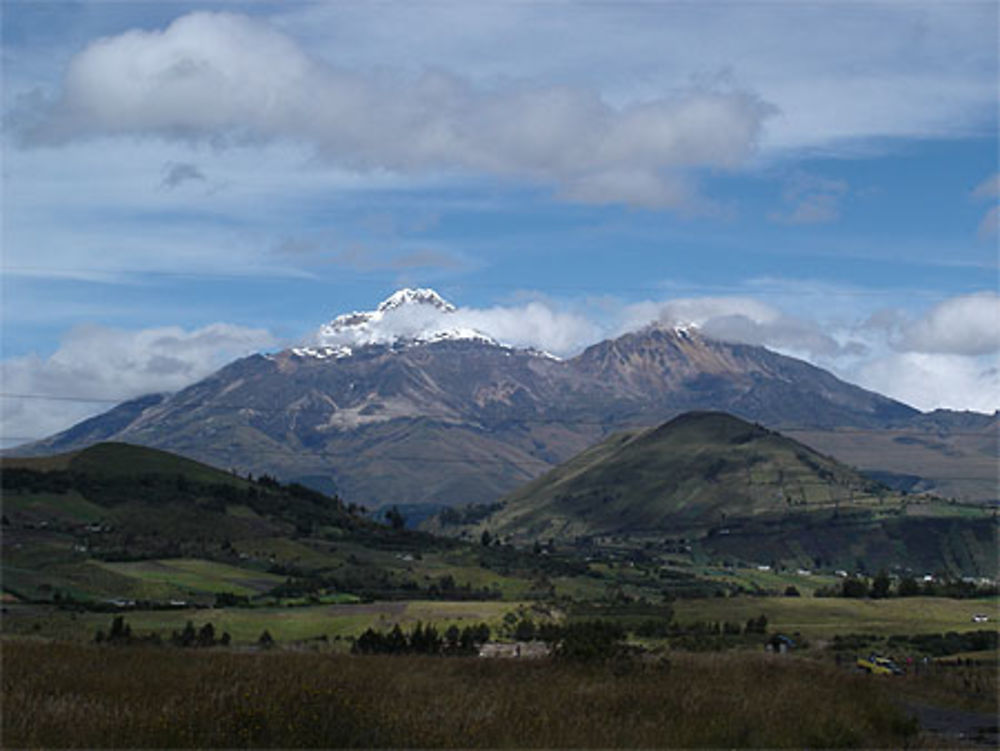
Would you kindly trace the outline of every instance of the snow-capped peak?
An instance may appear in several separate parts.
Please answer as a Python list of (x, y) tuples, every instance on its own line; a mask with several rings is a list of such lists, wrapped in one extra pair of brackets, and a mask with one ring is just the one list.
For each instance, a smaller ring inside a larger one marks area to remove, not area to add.
[(478, 341), (491, 344), (498, 344), (491, 337), (463, 323), (461, 315), (457, 308), (431, 289), (407, 289), (399, 290), (379, 304), (375, 310), (350, 313), (338, 316), (330, 322), (320, 327), (316, 337), (316, 347), (301, 349), (301, 354), (323, 353), (324, 357), (348, 357), (354, 348), (374, 344), (387, 345), (462, 340)]
[(405, 305), (417, 304), (430, 305), (444, 312), (452, 312), (456, 310), (455, 306), (442, 298), (435, 290), (427, 288), (405, 288), (395, 292), (389, 297), (379, 304), (376, 311), (384, 313), (398, 308)]

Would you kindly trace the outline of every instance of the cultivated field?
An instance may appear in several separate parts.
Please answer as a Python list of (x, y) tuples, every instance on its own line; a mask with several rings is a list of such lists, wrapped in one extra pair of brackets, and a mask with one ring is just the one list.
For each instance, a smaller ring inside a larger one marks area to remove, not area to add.
[(959, 600), (944, 598), (920, 597), (874, 600), (866, 599), (798, 597), (737, 597), (681, 600), (674, 603), (675, 617), (679, 622), (704, 621), (741, 621), (764, 614), (768, 618), (768, 630), (790, 634), (797, 632), (810, 639), (827, 639), (837, 634), (860, 633), (879, 635), (958, 632), (982, 628), (971, 621), (975, 614), (987, 614), (990, 619), (987, 626), (995, 629), (1000, 616), (1000, 599)]
[[(144, 636), (155, 633), (166, 639), (175, 630), (180, 631), (189, 620), (199, 627), (211, 622), (217, 633), (228, 632), (235, 644), (253, 644), (266, 629), (280, 645), (302, 640), (346, 638), (357, 636), (368, 628), (386, 629), (397, 623), (406, 628), (418, 622), (433, 623), (445, 629), (452, 624), (460, 626), (484, 622), (496, 629), (505, 613), (516, 609), (520, 603), (500, 602), (396, 601), (364, 604), (279, 607), (188, 609), (143, 611), (128, 611), (124, 614), (135, 635)], [(43, 605), (25, 605), (9, 604), (3, 619), (3, 632), (9, 635), (32, 635), (80, 643), (92, 641), (98, 628), (106, 632), (112, 619), (112, 614), (93, 612), (74, 612)]]

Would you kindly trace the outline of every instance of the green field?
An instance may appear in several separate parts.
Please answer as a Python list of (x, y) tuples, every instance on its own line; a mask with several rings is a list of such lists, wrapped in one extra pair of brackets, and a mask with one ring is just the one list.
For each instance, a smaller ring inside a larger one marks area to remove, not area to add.
[(229, 592), (238, 595), (252, 596), (268, 590), (284, 581), (283, 577), (261, 571), (255, 571), (212, 561), (193, 559), (161, 559), (119, 563), (99, 562), (99, 566), (119, 575), (139, 580), (145, 583), (165, 584), (192, 594)]
[[(355, 637), (370, 627), (386, 630), (396, 623), (408, 628), (418, 622), (433, 623), (443, 629), (452, 624), (461, 626), (485, 622), (493, 628), (498, 628), (504, 615), (525, 604), (514, 602), (482, 602), (408, 601), (290, 607), (212, 608), (142, 611), (125, 611), (123, 615), (135, 634), (143, 636), (154, 632), (166, 639), (174, 629), (180, 631), (189, 620), (198, 626), (211, 622), (218, 633), (228, 632), (236, 644), (254, 643), (266, 629), (280, 644), (320, 638)], [(68, 611), (45, 605), (9, 604), (3, 620), (3, 632), (8, 635), (35, 635), (47, 638), (80, 642), (91, 641), (98, 629), (107, 630), (113, 616), (107, 613)]]
[(679, 622), (710, 621), (728, 621), (741, 623), (763, 614), (767, 616), (769, 630), (791, 634), (798, 632), (812, 640), (828, 639), (837, 634), (860, 633), (881, 635), (972, 631), (985, 626), (971, 622), (974, 614), (987, 614), (990, 618), (989, 627), (996, 628), (1000, 615), (1000, 600), (994, 598), (986, 600), (962, 600), (921, 597), (876, 600), (860, 599), (796, 597), (736, 597), (676, 601), (675, 617)]

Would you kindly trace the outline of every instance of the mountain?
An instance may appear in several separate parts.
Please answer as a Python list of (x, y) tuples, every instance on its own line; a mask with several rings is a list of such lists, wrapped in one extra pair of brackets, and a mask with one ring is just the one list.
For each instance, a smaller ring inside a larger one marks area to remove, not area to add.
[(721, 412), (690, 412), (654, 428), (619, 433), (594, 446), (502, 499), (500, 508), (480, 525), (506, 538), (543, 539), (703, 529), (723, 522), (728, 517), (746, 517), (852, 504), (884, 495), (885, 488), (842, 464), (772, 430)]
[(665, 420), (689, 410), (720, 409), (777, 428), (804, 426), (823, 433), (835, 430), (880, 431), (889, 426), (904, 426), (923, 415), (908, 406), (844, 382), (824, 370), (761, 347), (715, 341), (690, 328), (651, 327), (591, 346), (575, 358), (561, 360), (543, 352), (506, 346), (470, 325), (473, 320), (431, 290), (400, 290), (371, 311), (340, 315), (320, 328), (309, 345), (240, 359), (178, 393), (134, 399), (53, 437), (16, 449), (16, 454), (41, 454), (72, 450), (100, 440), (122, 441), (169, 450), (229, 469), (264, 471), (373, 507), (396, 503), (488, 503), (618, 430)]

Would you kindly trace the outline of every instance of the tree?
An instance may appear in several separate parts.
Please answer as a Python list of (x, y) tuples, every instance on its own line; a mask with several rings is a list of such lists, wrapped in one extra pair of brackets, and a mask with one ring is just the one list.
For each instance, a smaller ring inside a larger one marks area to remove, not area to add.
[(875, 599), (883, 599), (889, 596), (891, 581), (889, 575), (885, 570), (881, 570), (874, 579), (871, 588), (870, 596)]
[(445, 632), (444, 636), (446, 647), (450, 652), (458, 649), (461, 636), (461, 632), (457, 625), (452, 624)]
[(622, 642), (625, 636), (624, 630), (619, 624), (609, 621), (594, 620), (569, 624), (563, 628), (555, 653), (558, 658), (583, 661), (603, 660), (618, 656), (622, 651)]
[(407, 639), (397, 622), (389, 633), (386, 639), (386, 645), (388, 652), (396, 654), (402, 653), (407, 650), (408, 644)]
[(859, 577), (852, 576), (847, 578), (843, 581), (841, 593), (844, 598), (863, 598), (868, 596), (869, 588), (866, 580)]
[(787, 597), (799, 597), (800, 593), (794, 585), (789, 585), (785, 590), (784, 595)]
[(197, 634), (193, 622), (189, 620), (186, 624), (184, 629), (178, 637), (177, 641), (179, 646), (186, 647), (193, 646), (197, 638)]
[(120, 615), (113, 617), (112, 625), (110, 629), (109, 640), (114, 641), (124, 638), (125, 632), (125, 626), (124, 617)]
[(258, 640), (258, 644), (261, 648), (265, 649), (269, 649), (273, 647), (275, 643), (275, 641), (268, 631), (264, 630), (260, 636)]
[(480, 541), (482, 546), (487, 547), (491, 544), (492, 538), (488, 530), (484, 529), (481, 536)]
[(905, 577), (900, 582), (898, 588), (898, 596), (903, 597), (907, 597), (918, 596), (920, 593), (920, 587), (917, 581), (912, 577)]
[(752, 618), (747, 621), (745, 628), (745, 633), (750, 634), (765, 634), (766, 632), (768, 620), (765, 614), (761, 614), (757, 619)]
[(400, 512), (395, 505), (384, 514), (386, 519), (394, 530), (400, 530), (404, 529), (406, 521), (405, 517)]
[(514, 637), (519, 641), (530, 641), (535, 638), (536, 628), (532, 620), (524, 618), (518, 622), (514, 632)]
[(204, 625), (198, 632), (197, 642), (199, 647), (209, 647), (214, 646), (215, 642), (214, 627), (210, 622)]
[(474, 630), (474, 638), (476, 643), (483, 644), (489, 641), (491, 634), (491, 628), (485, 623), (479, 623)]

